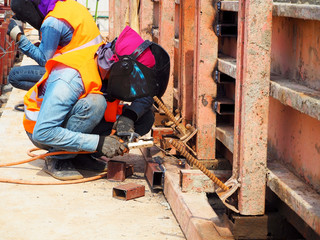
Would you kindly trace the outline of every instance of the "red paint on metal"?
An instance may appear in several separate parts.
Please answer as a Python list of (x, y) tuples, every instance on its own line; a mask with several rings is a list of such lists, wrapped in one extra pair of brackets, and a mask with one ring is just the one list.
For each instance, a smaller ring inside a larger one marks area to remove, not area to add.
[(145, 194), (145, 187), (146, 186), (133, 183), (127, 183), (129, 184), (120, 185), (116, 187), (113, 188), (113, 197), (116, 198), (123, 200), (129, 200), (144, 196)]

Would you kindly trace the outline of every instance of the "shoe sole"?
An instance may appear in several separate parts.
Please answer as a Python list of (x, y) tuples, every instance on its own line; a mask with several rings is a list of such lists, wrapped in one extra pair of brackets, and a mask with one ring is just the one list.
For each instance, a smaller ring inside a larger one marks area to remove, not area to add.
[(67, 181), (68, 180), (76, 180), (85, 178), (81, 175), (82, 174), (78, 175), (69, 176), (61, 177), (57, 176), (48, 171), (45, 167), (43, 170), (48, 174), (55, 178), (59, 180)]

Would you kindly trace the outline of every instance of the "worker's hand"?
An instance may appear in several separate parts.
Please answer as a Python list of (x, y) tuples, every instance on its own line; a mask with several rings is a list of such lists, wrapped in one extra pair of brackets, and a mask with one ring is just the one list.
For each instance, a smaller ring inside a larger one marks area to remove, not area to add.
[(118, 137), (114, 135), (110, 135), (108, 136), (101, 136), (97, 150), (97, 157), (99, 157), (103, 155), (109, 158), (120, 155), (123, 155), (123, 153), (127, 152), (127, 149), (124, 143), (119, 141), (122, 140)]
[(20, 26), (19, 25), (15, 19), (11, 18), (10, 21), (7, 32), (7, 33), (16, 43), (19, 40), (18, 37), (23, 34), (24, 34), (22, 27)]
[(114, 122), (113, 129), (116, 130), (116, 134), (119, 136), (125, 136), (123, 135), (129, 133), (134, 133), (134, 121), (128, 117), (121, 115), (121, 117), (120, 115), (115, 123)]

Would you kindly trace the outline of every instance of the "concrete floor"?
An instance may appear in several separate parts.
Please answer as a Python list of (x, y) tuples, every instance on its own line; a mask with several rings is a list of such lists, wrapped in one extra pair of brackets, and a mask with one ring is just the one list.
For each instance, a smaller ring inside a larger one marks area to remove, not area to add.
[[(79, 240), (104, 239), (117, 240), (128, 239), (132, 240), (137, 239), (168, 239), (173, 240), (185, 238), (173, 214), (167, 201), (162, 193), (152, 193), (143, 175), (145, 161), (138, 149), (120, 159), (134, 165), (135, 174), (122, 183), (109, 181), (105, 179), (80, 184), (51, 186), (47, 185), (41, 186), (0, 183), (0, 240), (44, 240), (66, 240), (75, 239)], [(3, 113), (0, 119), (0, 150), (1, 154), (0, 164), (27, 159), (27, 150), (34, 147), (27, 137), (22, 125), (23, 112), (14, 110), (14, 105), (22, 102), (25, 91), (13, 89), (6, 105), (2, 108)], [(42, 171), (43, 163), (42, 159), (36, 161), (13, 167), (0, 168), (0, 178), (19, 179), (34, 181), (57, 181)], [(146, 185), (145, 196), (134, 200), (124, 201), (112, 197), (112, 188), (121, 184), (131, 182)], [(30, 59), (25, 57), (21, 65), (30, 64)]]

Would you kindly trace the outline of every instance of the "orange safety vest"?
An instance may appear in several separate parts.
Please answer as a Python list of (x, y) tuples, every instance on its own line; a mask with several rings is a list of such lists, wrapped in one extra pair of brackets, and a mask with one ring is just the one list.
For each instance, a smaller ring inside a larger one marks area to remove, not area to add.
[(46, 72), (40, 81), (28, 91), (24, 98), (25, 112), (23, 123), (24, 127), (27, 132), (32, 133), (41, 107), (42, 98), (39, 98), (39, 86), (45, 83), (51, 71), (56, 64), (62, 64), (75, 69), (80, 73), (84, 85), (85, 91), (81, 98), (85, 97), (90, 93), (95, 93), (102, 94), (100, 91), (102, 83), (94, 57), (99, 46), (103, 44), (102, 38), (100, 32), (88, 10), (82, 5), (73, 0), (57, 1), (54, 9), (46, 16), (46, 18), (50, 16), (66, 21), (70, 24), (74, 31), (72, 38), (69, 44), (57, 50), (53, 58), (47, 61), (45, 68), (46, 68)]

